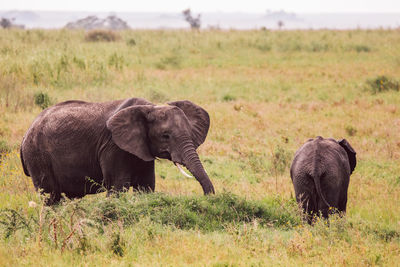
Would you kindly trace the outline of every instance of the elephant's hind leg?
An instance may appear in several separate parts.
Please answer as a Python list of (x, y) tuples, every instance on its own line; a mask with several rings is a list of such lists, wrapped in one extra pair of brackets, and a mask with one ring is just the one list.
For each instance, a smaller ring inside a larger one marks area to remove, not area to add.
[(60, 201), (61, 197), (61, 191), (59, 185), (56, 180), (56, 178), (53, 173), (51, 165), (45, 166), (39, 166), (42, 168), (35, 168), (36, 171), (31, 172), (32, 179), (35, 189), (42, 194), (48, 195), (48, 198), (46, 198), (45, 203), (47, 205), (52, 205)]
[(343, 195), (341, 201), (339, 203), (338, 207), (339, 215), (341, 216), (345, 215), (346, 211), (347, 201), (347, 189), (346, 191)]
[(305, 191), (297, 195), (296, 198), (296, 199), (299, 204), (300, 202), (300, 205), (304, 213), (306, 221), (310, 224), (311, 224), (313, 220), (317, 210), (314, 203), (315, 203), (313, 197), (314, 197), (312, 193), (308, 191)]
[(43, 175), (37, 176), (32, 176), (32, 179), (35, 187), (37, 191), (44, 195), (48, 195), (48, 196), (45, 201), (46, 206), (47, 205), (52, 205), (60, 201), (61, 197), (61, 193), (58, 187), (58, 186), (55, 185), (53, 177), (49, 177), (46, 175), (41, 174)]

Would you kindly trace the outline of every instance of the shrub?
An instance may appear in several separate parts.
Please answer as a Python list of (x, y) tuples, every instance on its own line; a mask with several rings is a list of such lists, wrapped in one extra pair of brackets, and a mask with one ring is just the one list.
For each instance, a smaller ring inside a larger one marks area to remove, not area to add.
[(354, 48), (354, 50), (360, 53), (361, 52), (370, 52), (371, 50), (371, 48), (365, 45), (355, 45)]
[(349, 136), (353, 136), (357, 133), (357, 129), (350, 125), (349, 125), (345, 127), (346, 132)]
[(366, 85), (367, 83), (367, 89), (373, 93), (373, 94), (390, 90), (399, 91), (400, 89), (400, 83), (397, 81), (393, 79), (383, 75), (381, 75), (373, 79), (367, 80)]
[(127, 40), (126, 44), (129, 46), (135, 46), (136, 45), (136, 41), (132, 38), (128, 39), (130, 40)]
[(232, 95), (229, 94), (225, 94), (222, 99), (224, 102), (235, 101), (236, 99), (236, 97)]
[(35, 104), (40, 107), (40, 108), (45, 109), (48, 107), (52, 104), (50, 98), (47, 93), (39, 92), (37, 93), (35, 93), (34, 98)]
[(94, 30), (87, 32), (87, 34), (85, 36), (85, 40), (91, 42), (112, 42), (116, 41), (120, 39), (120, 36), (116, 33), (112, 31), (108, 30)]

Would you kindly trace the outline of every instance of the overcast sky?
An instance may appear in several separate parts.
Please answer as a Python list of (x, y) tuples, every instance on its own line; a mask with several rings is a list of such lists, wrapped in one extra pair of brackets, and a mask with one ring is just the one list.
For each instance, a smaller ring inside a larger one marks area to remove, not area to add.
[(263, 13), (267, 10), (277, 11), (282, 9), (288, 12), (304, 13), (339, 12), (361, 12), (384, 13), (382, 12), (400, 13), (400, 0), (281, 0), (267, 1), (247, 0), (243, 1), (227, 0), (145, 0), (136, 1), (132, 0), (65, 0), (61, 1), (57, 0), (0, 0), (0, 10), (41, 10), (82, 11), (128, 12), (137, 11), (170, 12), (180, 12), (186, 8), (191, 8), (193, 12), (212, 12), (216, 11), (229, 12), (250, 12)]

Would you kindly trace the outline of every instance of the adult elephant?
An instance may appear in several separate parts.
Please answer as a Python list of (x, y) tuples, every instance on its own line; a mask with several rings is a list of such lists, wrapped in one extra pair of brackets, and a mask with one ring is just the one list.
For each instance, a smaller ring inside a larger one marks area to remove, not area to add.
[(314, 139), (308, 140), (296, 153), (290, 170), (291, 178), (294, 186), (297, 203), (301, 203), (303, 209), (307, 214), (308, 223), (312, 222), (314, 216), (318, 216), (320, 211), (324, 219), (328, 217), (330, 211), (338, 211), (344, 213), (346, 210), (348, 185), (349, 185), (350, 176), (356, 166), (356, 153), (347, 140), (345, 139), (338, 141), (331, 138), (325, 139), (319, 136)]
[(68, 198), (82, 197), (87, 194), (97, 193), (104, 186), (109, 192), (113, 190), (118, 192), (131, 186), (135, 189), (146, 191), (155, 191), (155, 182), (154, 161), (156, 157), (168, 159), (176, 163), (184, 165), (191, 172), (201, 185), (205, 194), (214, 193), (214, 188), (200, 161), (196, 148), (205, 141), (210, 122), (208, 113), (202, 108), (189, 101), (181, 101), (171, 102), (163, 106), (158, 106), (140, 98), (129, 99), (100, 103), (91, 103), (80, 101), (69, 101), (60, 103), (43, 111), (34, 121), (24, 137), (21, 146), (20, 154), (24, 171), (27, 176), (31, 176), (36, 189), (50, 194), (49, 204), (59, 201), (63, 192)]

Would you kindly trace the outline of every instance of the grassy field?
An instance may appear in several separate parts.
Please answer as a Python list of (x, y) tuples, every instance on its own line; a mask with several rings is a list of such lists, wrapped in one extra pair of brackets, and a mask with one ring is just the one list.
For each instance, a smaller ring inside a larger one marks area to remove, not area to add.
[[(118, 266), (122, 265), (161, 266), (191, 265), (195, 266), (338, 265), (399, 265), (400, 259), (400, 30), (346, 31), (123, 31), (115, 42), (92, 42), (85, 40), (85, 33), (80, 31), (0, 30), (0, 265), (71, 266)], [(68, 99), (78, 99), (96, 102), (141, 96), (155, 103), (187, 99), (204, 107), (211, 116), (211, 127), (206, 141), (198, 150), (216, 190), (216, 196), (204, 197), (199, 183), (193, 179), (184, 178), (168, 160), (156, 161), (156, 193), (148, 195), (128, 192), (117, 198), (107, 198), (104, 193), (62, 203), (54, 207), (45, 207), (33, 187), (31, 179), (23, 174), (18, 151), (22, 137), (42, 108)], [(347, 218), (332, 218), (329, 228), (323, 220), (311, 227), (302, 223), (300, 213), (293, 198), (294, 194), (289, 174), (289, 167), (295, 151), (308, 139), (319, 135), (337, 139), (346, 138), (356, 150), (358, 162), (350, 181)]]

